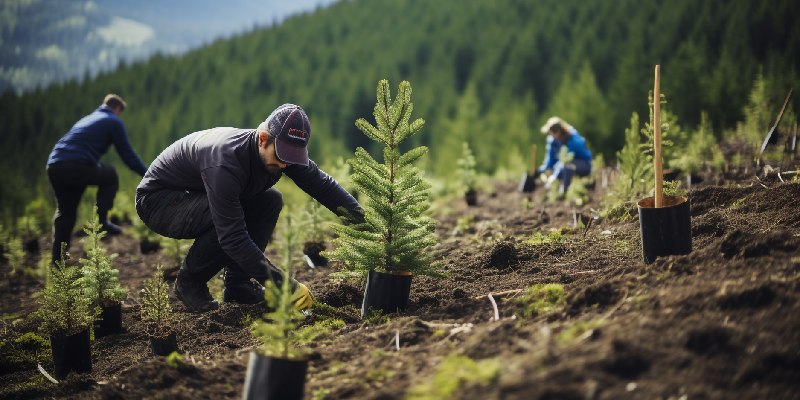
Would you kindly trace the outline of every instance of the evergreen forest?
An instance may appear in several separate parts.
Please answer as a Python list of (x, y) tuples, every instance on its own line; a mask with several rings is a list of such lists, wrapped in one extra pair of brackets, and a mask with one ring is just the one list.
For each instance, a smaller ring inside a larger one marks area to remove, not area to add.
[[(451, 177), (465, 141), (471, 146), (480, 172), (490, 174), (502, 169), (524, 170), (529, 146), (537, 143), (541, 159), (545, 138), (538, 129), (550, 115), (559, 115), (577, 128), (595, 153), (604, 155), (609, 166), (623, 144), (633, 111), (645, 117), (654, 64), (662, 65), (662, 91), (670, 97), (670, 110), (683, 126), (698, 126), (704, 111), (718, 137), (742, 120), (752, 87), (760, 78), (769, 108), (775, 116), (789, 87), (798, 88), (800, 53), (800, 2), (793, 0), (675, 0), (671, 1), (529, 0), (466, 1), (460, 0), (351, 0), (287, 19), (284, 23), (216, 42), (178, 57), (157, 55), (144, 62), (120, 66), (113, 72), (57, 84), (19, 95), (8, 91), (0, 99), (0, 144), (5, 153), (0, 159), (0, 207), (3, 224), (9, 224), (35, 201), (54, 205), (44, 168), (51, 147), (77, 120), (97, 107), (106, 93), (119, 93), (130, 105), (123, 115), (133, 147), (148, 164), (171, 142), (194, 131), (217, 126), (256, 127), (278, 105), (289, 102), (304, 106), (312, 121), (311, 157), (325, 168), (360, 146), (372, 151), (379, 151), (356, 127), (353, 121), (373, 111), (375, 82), (387, 78), (393, 85), (405, 79), (414, 84), (415, 113), (426, 117), (426, 134), (413, 137), (407, 146), (429, 146), (428, 173), (444, 178)], [(117, 165), (120, 176), (120, 201), (132, 196), (139, 177), (125, 168), (113, 149), (104, 158)], [(797, 115), (798, 102), (792, 101), (790, 111)]]

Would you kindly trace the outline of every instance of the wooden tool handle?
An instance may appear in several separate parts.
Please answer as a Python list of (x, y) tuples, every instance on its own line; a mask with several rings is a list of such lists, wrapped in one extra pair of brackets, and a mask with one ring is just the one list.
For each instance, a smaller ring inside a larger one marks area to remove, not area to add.
[(655, 207), (660, 209), (663, 205), (663, 173), (661, 149), (661, 131), (660, 98), (660, 65), (655, 65), (655, 80), (653, 94), (653, 110), (654, 148), (655, 191), (654, 198)]

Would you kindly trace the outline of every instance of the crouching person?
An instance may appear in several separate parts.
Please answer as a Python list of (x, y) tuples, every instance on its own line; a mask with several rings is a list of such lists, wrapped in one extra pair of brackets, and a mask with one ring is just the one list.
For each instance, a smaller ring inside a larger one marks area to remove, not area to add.
[[(549, 189), (556, 181), (560, 181), (559, 194), (563, 195), (569, 186), (574, 175), (583, 177), (588, 176), (591, 172), (592, 155), (586, 144), (586, 140), (580, 135), (576, 129), (558, 117), (550, 117), (541, 129), (541, 133), (548, 135), (546, 144), (545, 159), (537, 171), (545, 182), (545, 188)], [(569, 160), (560, 160), (561, 147), (565, 147)]]
[[(282, 194), (272, 186), (285, 174), (300, 188), (327, 208), (342, 216), (363, 219), (363, 210), (354, 197), (309, 159), (307, 148), (311, 133), (310, 123), (304, 109), (292, 104), (285, 104), (275, 109), (257, 129), (219, 127), (192, 133), (169, 146), (152, 163), (136, 190), (136, 209), (143, 222), (152, 230), (164, 236), (179, 239), (194, 239), (175, 281), (175, 294), (191, 311), (204, 312), (218, 308), (218, 303), (211, 296), (206, 283), (224, 268), (224, 288), (223, 301), (244, 304), (255, 304), (264, 301), (264, 282), (271, 278), (279, 287), (284, 275), (266, 257), (264, 251), (271, 238), (283, 205)], [(297, 309), (309, 308), (313, 300), (306, 286), (290, 277), (293, 285), (293, 302)]]

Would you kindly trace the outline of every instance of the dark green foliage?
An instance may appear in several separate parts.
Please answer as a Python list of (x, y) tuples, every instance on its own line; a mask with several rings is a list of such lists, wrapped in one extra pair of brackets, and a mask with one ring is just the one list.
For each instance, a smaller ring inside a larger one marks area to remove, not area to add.
[(687, 134), (686, 140), (680, 144), (680, 151), (675, 153), (675, 158), (669, 160), (669, 166), (689, 173), (694, 173), (699, 171), (705, 166), (710, 166), (716, 168), (720, 168), (725, 161), (713, 131), (710, 120), (707, 113), (703, 112), (701, 115), (701, 121), (699, 126), (693, 131)]
[[(16, 218), (32, 199), (51, 196), (42, 164), (56, 140), (84, 115), (96, 107), (106, 92), (118, 92), (130, 105), (123, 115), (134, 147), (147, 163), (174, 140), (194, 131), (216, 126), (256, 127), (275, 106), (287, 101), (303, 105), (312, 119), (315, 135), (309, 146), (313, 159), (323, 164), (371, 143), (350, 122), (372, 110), (372, 88), (377, 79), (409, 80), (418, 85), (416, 110), (427, 118), (429, 135), (413, 138), (408, 145), (429, 145), (433, 170), (452, 165), (460, 155), (457, 144), (469, 139), (482, 173), (491, 173), (505, 162), (508, 153), (536, 142), (542, 152), (544, 138), (531, 130), (548, 117), (543, 111), (575, 112), (574, 119), (563, 116), (585, 136), (594, 152), (611, 156), (622, 146), (622, 134), (632, 112), (646, 115), (646, 105), (640, 101), (652, 84), (652, 64), (661, 63), (664, 71), (663, 89), (675, 99), (673, 110), (685, 126), (697, 126), (701, 110), (707, 110), (715, 128), (724, 132), (742, 118), (748, 94), (760, 71), (771, 83), (763, 93), (773, 117), (789, 87), (799, 88), (800, 26), (795, 20), (800, 11), (796, 0), (755, 1), (749, 0), (675, 0), (666, 6), (660, 2), (567, 0), (466, 2), (458, 0), (377, 2), (360, 0), (339, 2), (321, 10), (289, 18), (286, 22), (213, 43), (179, 57), (158, 55), (143, 63), (121, 65), (119, 69), (81, 82), (68, 81), (22, 95), (7, 93), (0, 95), (0, 147), (6, 150), (0, 169), (8, 172), (0, 186), (2, 218)], [(463, 98), (469, 97), (473, 122), (453, 146), (442, 145), (453, 132), (451, 123), (467, 115), (459, 110)], [(113, 150), (105, 159), (120, 167), (120, 188), (132, 188), (140, 178), (124, 168)], [(799, 101), (789, 106), (797, 113)], [(498, 141), (498, 146), (485, 145), (490, 140)]]
[(59, 260), (54, 263), (49, 272), (49, 278), (37, 301), (39, 308), (33, 315), (40, 321), (39, 330), (46, 335), (68, 335), (77, 333), (90, 327), (98, 314), (96, 308), (92, 305), (93, 299), (84, 284), (80, 268), (68, 264)]
[(144, 282), (144, 287), (141, 292), (141, 317), (143, 321), (147, 322), (147, 333), (152, 336), (159, 337), (164, 337), (168, 335), (172, 332), (172, 326), (174, 319), (173, 310), (169, 300), (169, 290), (167, 282), (163, 279), (163, 273), (159, 264), (154, 274)]
[(335, 250), (329, 253), (331, 258), (341, 260), (350, 271), (361, 274), (374, 270), (385, 272), (406, 271), (418, 274), (436, 274), (429, 251), (436, 241), (434, 234), (435, 221), (425, 214), (429, 208), (429, 184), (423, 180), (421, 172), (413, 165), (428, 150), (423, 146), (415, 147), (404, 153), (400, 151), (401, 143), (420, 131), (424, 124), (422, 119), (410, 120), (413, 107), (411, 100), (411, 85), (406, 81), (401, 82), (397, 98), (391, 100), (388, 81), (383, 80), (378, 83), (376, 106), (373, 113), (377, 127), (360, 118), (355, 123), (365, 135), (383, 145), (383, 163), (379, 163), (363, 148), (358, 148), (354, 158), (348, 161), (353, 169), (353, 183), (368, 199), (365, 205), (365, 222), (357, 225), (335, 225), (334, 230), (338, 235)]
[(93, 217), (83, 230), (87, 235), (85, 242), (86, 255), (78, 261), (82, 267), (82, 281), (95, 307), (110, 306), (123, 301), (127, 296), (127, 289), (121, 287), (118, 279), (119, 271), (112, 266), (117, 254), (109, 255), (100, 240), (107, 234), (101, 230), (102, 226), (95, 212)]

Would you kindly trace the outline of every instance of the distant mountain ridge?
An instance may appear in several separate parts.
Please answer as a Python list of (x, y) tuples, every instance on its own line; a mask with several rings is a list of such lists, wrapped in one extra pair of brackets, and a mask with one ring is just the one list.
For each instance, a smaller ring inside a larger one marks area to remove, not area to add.
[(240, 0), (233, 1), (187, 0), (122, 2), (110, 0), (69, 1), (57, 0), (4, 0), (0, 6), (0, 93), (10, 90), (20, 93), (55, 82), (95, 75), (100, 72), (114, 69), (119, 63), (143, 60), (155, 53), (178, 54), (207, 43), (217, 38), (229, 36), (280, 21), (288, 15), (310, 10), (329, 3), (333, 0), (276, 1)]

